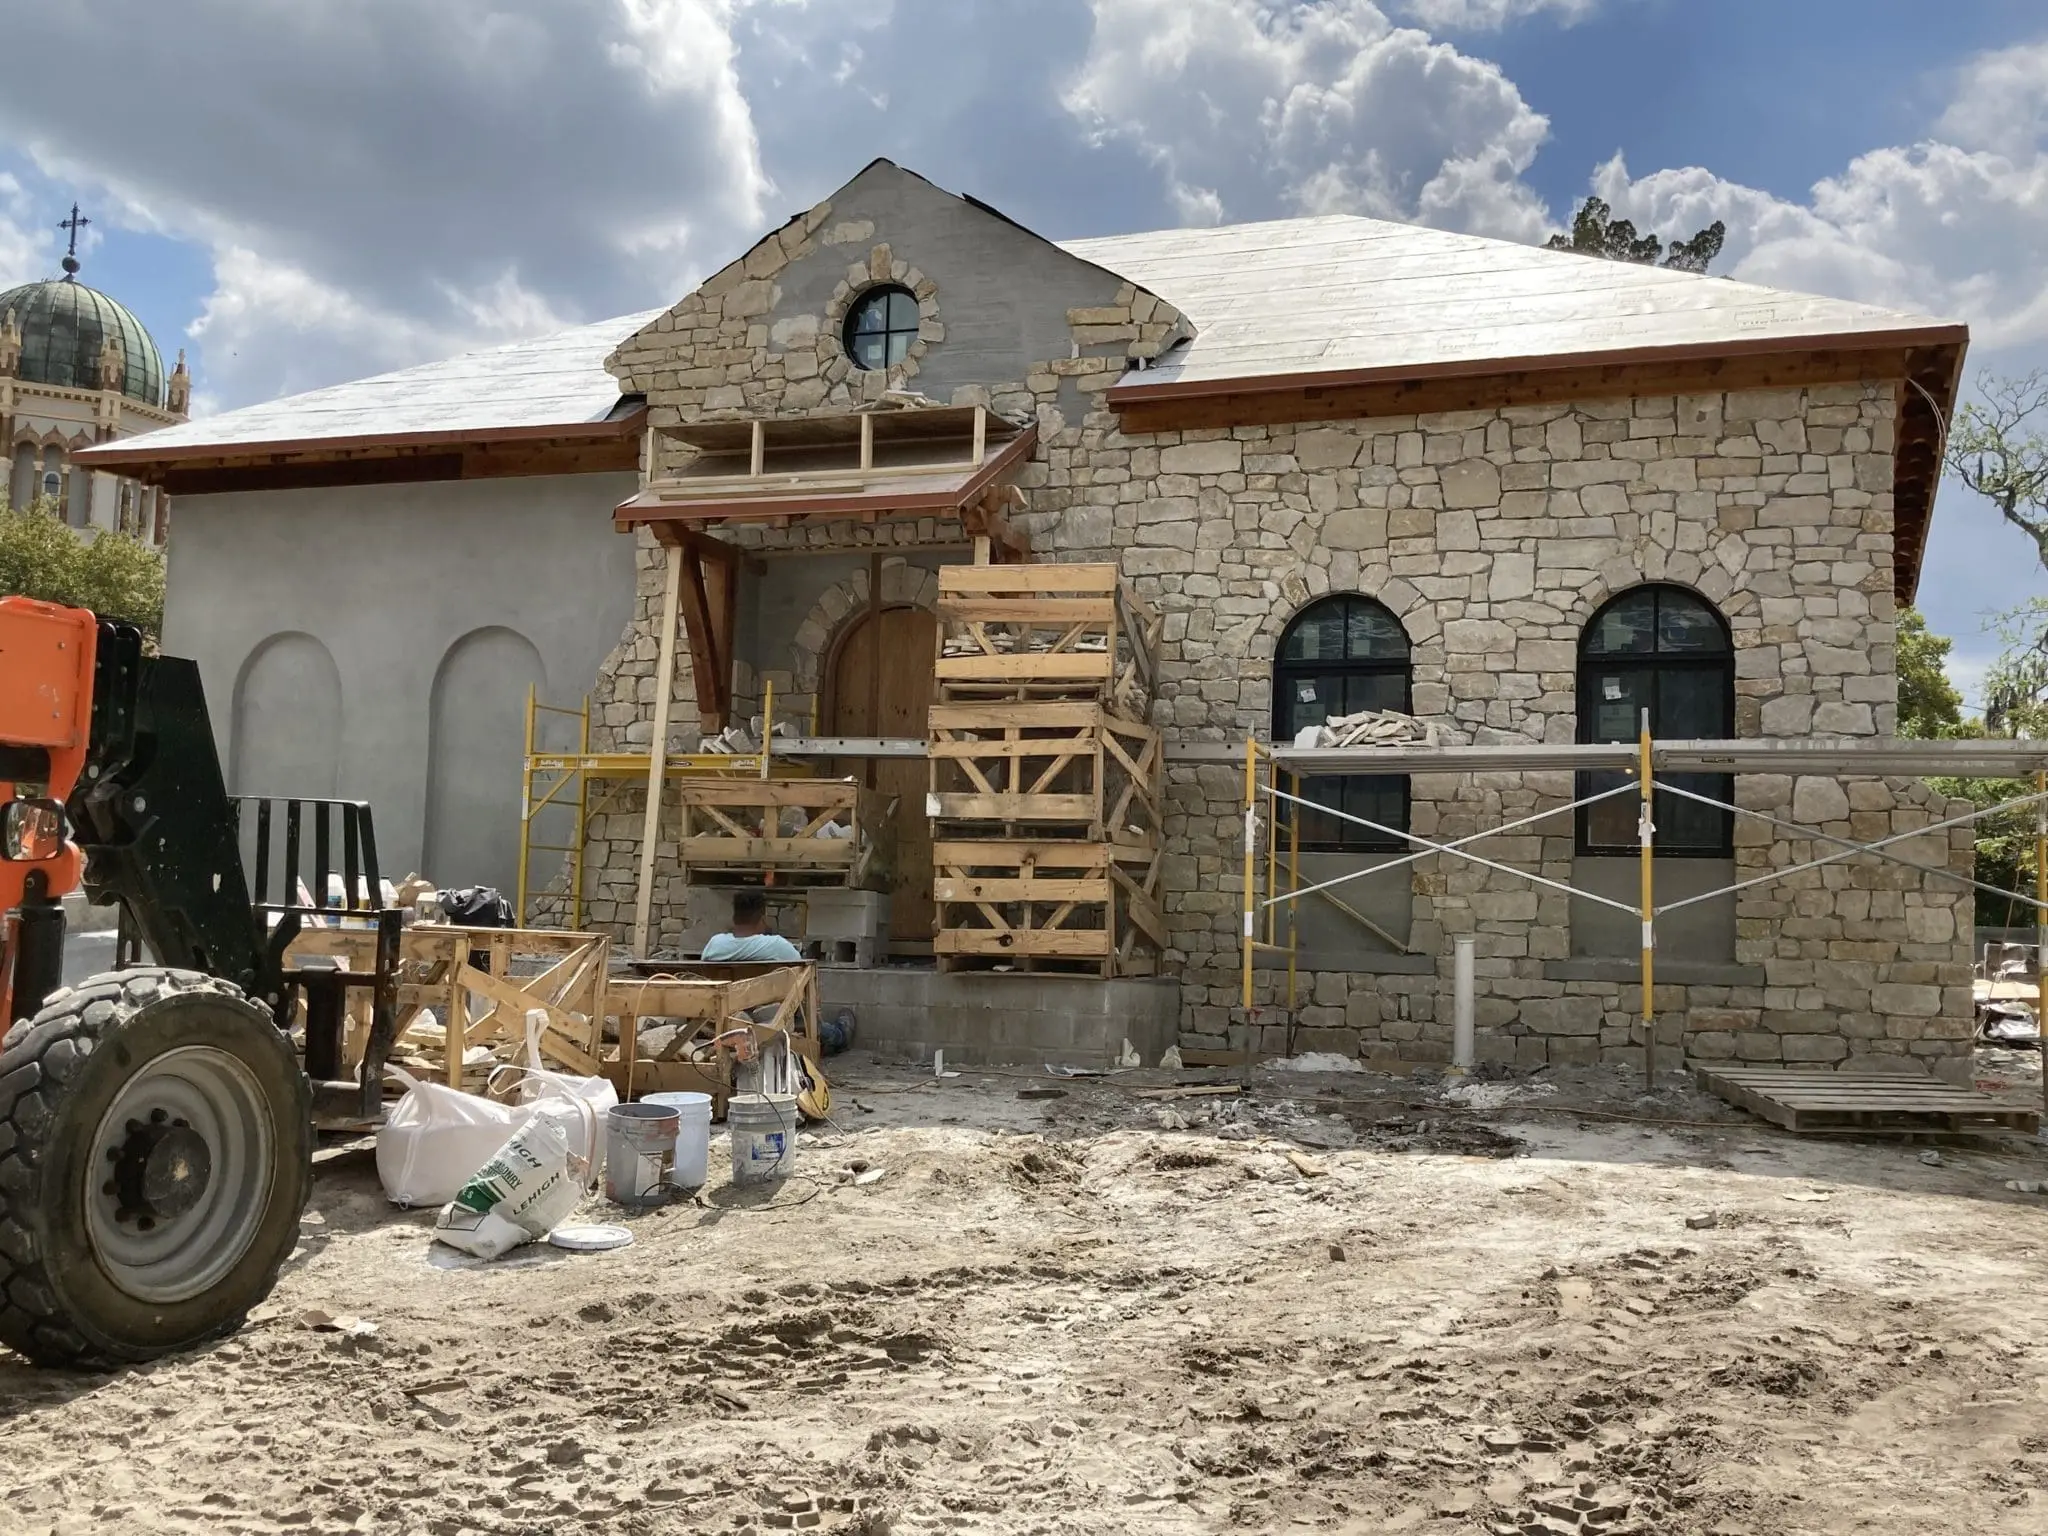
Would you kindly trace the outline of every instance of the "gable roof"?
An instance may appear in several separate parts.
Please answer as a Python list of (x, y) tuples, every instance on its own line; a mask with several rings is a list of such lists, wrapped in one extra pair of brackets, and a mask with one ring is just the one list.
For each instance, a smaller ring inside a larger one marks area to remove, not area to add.
[(108, 468), (277, 453), (525, 439), (606, 436), (637, 430), (637, 421), (629, 419), (616, 382), (603, 368), (603, 358), (620, 339), (635, 332), (659, 310), (617, 318), (215, 415), (79, 452), (77, 459)]
[(1064, 248), (1166, 296), (1188, 317), (1198, 333), (1190, 343), (1112, 391), (1113, 402), (1235, 390), (1666, 358), (1694, 352), (1718, 355), (1849, 343), (1861, 347), (1961, 344), (1967, 327), (1923, 316), (1732, 281), (1362, 217), (1327, 216), (1070, 241)]

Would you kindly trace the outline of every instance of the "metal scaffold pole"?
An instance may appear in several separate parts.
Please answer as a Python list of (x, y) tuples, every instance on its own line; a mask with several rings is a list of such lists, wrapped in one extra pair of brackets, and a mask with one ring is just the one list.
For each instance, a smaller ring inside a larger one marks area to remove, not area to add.
[(1254, 884), (1257, 822), (1257, 746), (1255, 738), (1247, 737), (1245, 749), (1245, 795), (1243, 873), (1242, 972), (1242, 1006), (1246, 1014), (1248, 1059), (1251, 1051), (1251, 1012), (1253, 1005), (1253, 976), (1255, 933), (1255, 888)]
[[(2036, 799), (2035, 883), (2037, 1000), (2036, 1017), (2037, 1030), (2048, 1017), (2048, 1009), (2043, 1009), (2044, 992), (2048, 992), (2048, 968), (2044, 968), (2044, 958), (2048, 958), (2048, 907), (2041, 904), (2048, 899), (2048, 799)], [(2036, 771), (2035, 788), (2037, 796), (2048, 796), (2048, 771)], [(2043, 1070), (2043, 1109), (2048, 1111), (2048, 1070)]]
[(1655, 912), (1654, 893), (1654, 786), (1649, 715), (1646, 708), (1641, 715), (1638, 771), (1640, 796), (1639, 840), (1640, 850), (1641, 991), (1644, 1034), (1644, 1071), (1646, 1092), (1654, 1090), (1656, 1058), (1654, 987)]

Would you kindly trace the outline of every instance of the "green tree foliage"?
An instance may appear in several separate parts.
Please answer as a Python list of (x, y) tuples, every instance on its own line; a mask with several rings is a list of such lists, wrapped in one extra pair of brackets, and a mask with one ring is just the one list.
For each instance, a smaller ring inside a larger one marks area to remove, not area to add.
[(1718, 220), (1685, 241), (1673, 240), (1668, 247), (1654, 234), (1639, 235), (1631, 220), (1613, 220), (1611, 206), (1599, 197), (1588, 197), (1576, 212), (1570, 234), (1553, 236), (1546, 242), (1547, 248), (1640, 264), (1659, 264), (1674, 270), (1703, 274), (1724, 247), (1726, 224)]
[(1963, 733), (1962, 696), (1946, 676), (1945, 665), (1953, 641), (1929, 632), (1923, 615), (1909, 607), (1900, 613), (1897, 624), (1897, 662), (1898, 736), (1931, 740)]
[(100, 616), (135, 623), (154, 641), (161, 632), (165, 590), (165, 561), (155, 549), (130, 538), (109, 533), (84, 541), (61, 522), (52, 503), (44, 499), (20, 510), (0, 506), (0, 595), (23, 595), (91, 610)]

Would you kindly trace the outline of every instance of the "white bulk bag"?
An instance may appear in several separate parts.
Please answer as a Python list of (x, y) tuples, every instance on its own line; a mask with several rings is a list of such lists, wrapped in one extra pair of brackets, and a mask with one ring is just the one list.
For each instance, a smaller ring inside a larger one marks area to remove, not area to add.
[(437, 1206), (452, 1200), (472, 1175), (477, 1172), (533, 1114), (531, 1106), (507, 1106), (437, 1083), (417, 1080), (396, 1067), (386, 1069), (407, 1088), (378, 1131), (376, 1145), (377, 1172), (388, 1199), (401, 1206)]

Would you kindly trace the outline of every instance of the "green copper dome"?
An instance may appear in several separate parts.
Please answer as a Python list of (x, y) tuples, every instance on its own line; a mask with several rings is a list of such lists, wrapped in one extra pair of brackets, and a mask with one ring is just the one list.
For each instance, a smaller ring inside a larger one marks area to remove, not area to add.
[(162, 356), (145, 328), (126, 308), (108, 296), (69, 277), (24, 284), (0, 293), (0, 323), (11, 310), (22, 335), (18, 378), (64, 388), (99, 389), (99, 358), (108, 336), (116, 339), (125, 354), (124, 395), (158, 408), (165, 400), (165, 371)]

